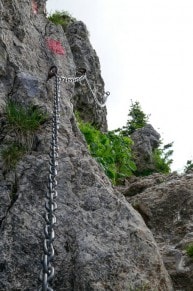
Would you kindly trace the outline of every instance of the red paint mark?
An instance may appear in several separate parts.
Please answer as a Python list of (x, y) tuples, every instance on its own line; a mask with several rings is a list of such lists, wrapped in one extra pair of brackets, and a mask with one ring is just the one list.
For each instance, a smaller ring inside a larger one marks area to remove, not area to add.
[(32, 9), (34, 14), (37, 14), (38, 12), (38, 5), (36, 1), (34, 0), (32, 0)]
[(53, 52), (57, 54), (64, 55), (65, 53), (65, 51), (60, 41), (57, 41), (53, 39), (49, 38), (48, 37), (46, 41), (47, 43), (47, 47)]

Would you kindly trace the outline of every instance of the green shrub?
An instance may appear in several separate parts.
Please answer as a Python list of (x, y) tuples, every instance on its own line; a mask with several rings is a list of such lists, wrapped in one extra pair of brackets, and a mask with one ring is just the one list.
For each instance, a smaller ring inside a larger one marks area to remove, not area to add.
[(116, 134), (115, 132), (111, 131), (105, 134), (96, 129), (88, 123), (85, 123), (79, 120), (78, 124), (81, 131), (84, 135), (88, 145), (91, 154), (102, 166), (107, 176), (112, 180), (113, 184), (117, 184), (121, 182), (122, 179), (126, 177), (131, 176), (133, 172), (136, 168), (135, 164), (132, 159), (131, 147), (132, 143), (131, 138), (125, 137), (121, 134)]
[(153, 155), (153, 160), (155, 167), (155, 171), (160, 173), (164, 173), (165, 174), (170, 173), (171, 170), (170, 167), (173, 161), (171, 158), (170, 158), (173, 153), (173, 149), (172, 151), (171, 148), (173, 144), (173, 142), (168, 144), (167, 144), (162, 147), (158, 147), (158, 148), (154, 150)]
[(2, 156), (3, 166), (4, 171), (8, 171), (15, 168), (16, 165), (23, 155), (25, 154), (26, 150), (21, 144), (15, 143), (13, 143), (9, 145), (8, 146), (1, 150), (0, 155)]
[(61, 25), (63, 27), (64, 31), (65, 31), (69, 23), (73, 22), (74, 20), (75, 22), (75, 18), (72, 17), (69, 12), (65, 11), (55, 11), (55, 12), (48, 16), (48, 19), (52, 22), (57, 25)]
[(184, 170), (185, 173), (188, 173), (188, 171), (193, 170), (193, 161), (191, 160), (187, 160)]
[[(170, 158), (173, 152), (173, 150), (171, 150), (173, 143), (170, 143), (162, 147), (160, 146), (155, 149), (154, 150), (152, 156), (153, 163), (154, 165), (154, 169), (149, 169), (148, 167), (142, 171), (143, 172), (137, 170), (135, 171), (135, 175), (140, 176), (147, 176), (152, 174), (156, 172), (165, 173), (165, 174), (170, 172), (171, 171), (170, 167), (173, 160), (171, 159)], [(125, 126), (116, 130), (116, 132), (118, 132), (125, 136), (129, 136), (138, 129), (142, 128), (146, 125), (147, 125), (149, 119), (149, 115), (146, 115), (143, 111), (139, 102), (137, 101), (133, 103), (132, 99), (132, 103), (129, 112), (128, 117), (129, 117)]]
[(189, 244), (186, 248), (186, 252), (189, 257), (193, 258), (193, 244)]

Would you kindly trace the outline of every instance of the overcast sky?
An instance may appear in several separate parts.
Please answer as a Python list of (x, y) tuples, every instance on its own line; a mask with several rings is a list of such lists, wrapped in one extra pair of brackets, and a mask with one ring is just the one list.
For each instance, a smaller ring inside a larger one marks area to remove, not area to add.
[(47, 11), (64, 10), (69, 12), (76, 18), (85, 22), (90, 33), (90, 39), (100, 59), (101, 67), (106, 89), (111, 92), (107, 105), (109, 130), (125, 126), (131, 101), (139, 101), (144, 112), (151, 115), (150, 122), (161, 135), (165, 144), (174, 140), (173, 170), (182, 170), (188, 159), (193, 159), (193, 0), (97, 0), (47, 0)]

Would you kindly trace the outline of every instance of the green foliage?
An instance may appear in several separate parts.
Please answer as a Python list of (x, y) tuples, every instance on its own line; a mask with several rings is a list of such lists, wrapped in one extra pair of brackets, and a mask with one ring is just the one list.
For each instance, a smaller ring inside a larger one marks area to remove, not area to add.
[(188, 171), (193, 170), (193, 161), (191, 160), (187, 160), (184, 170), (185, 173), (188, 173)]
[(8, 122), (9, 125), (17, 131), (21, 132), (24, 134), (26, 134), (30, 132), (35, 132), (40, 126), (43, 123), (47, 120), (47, 115), (41, 111), (38, 107), (34, 106), (25, 107), (23, 104), (10, 100), (6, 103), (5, 110), (6, 118)]
[(16, 142), (21, 144), (22, 145), (26, 145), (29, 150), (31, 149), (33, 142), (34, 133), (40, 126), (42, 124), (47, 120), (48, 116), (48, 115), (44, 113), (41, 109), (36, 106), (32, 105), (27, 107), (24, 105), (18, 102), (16, 102), (12, 100), (8, 100), (5, 107), (5, 113), (9, 130), (14, 132), (15, 134), (15, 140)]
[(12, 100), (8, 100), (5, 106), (4, 111), (6, 119), (8, 132), (11, 133), (11, 136), (14, 137), (14, 141), (3, 148), (0, 153), (3, 161), (3, 167), (5, 172), (15, 168), (17, 163), (27, 151), (31, 149), (33, 142), (34, 134), (37, 129), (48, 119), (48, 115), (44, 113), (41, 109), (36, 106), (31, 105), (27, 107), (20, 103), (16, 102)]
[[(171, 150), (173, 143), (169, 143), (169, 144), (163, 146), (163, 147), (159, 146), (158, 148), (154, 149), (152, 157), (155, 169), (148, 169), (148, 168), (141, 173), (136, 170), (135, 174), (139, 176), (146, 176), (151, 174), (155, 172), (165, 173), (165, 174), (170, 172), (170, 167), (173, 160), (170, 158), (173, 153), (173, 150)], [(149, 115), (146, 115), (143, 111), (139, 102), (137, 100), (136, 102), (132, 103), (129, 112), (128, 116), (129, 118), (126, 125), (121, 129), (116, 130), (120, 132), (124, 135), (127, 136), (131, 135), (134, 131), (147, 125), (149, 119)]]
[(107, 176), (111, 179), (114, 184), (117, 184), (121, 182), (121, 179), (132, 175), (132, 172), (136, 170), (135, 164), (132, 160), (131, 147), (132, 143), (131, 138), (125, 137), (121, 134), (115, 134), (115, 132), (111, 131), (105, 134), (96, 129), (88, 123), (85, 123), (79, 120), (79, 127), (81, 131), (84, 135), (88, 145), (91, 155), (96, 158), (96, 159), (102, 166)]
[(162, 147), (160, 147), (154, 150), (153, 155), (153, 159), (155, 166), (155, 171), (166, 174), (171, 172), (170, 165), (172, 164), (173, 160), (171, 158), (172, 153), (173, 155), (173, 150), (170, 148), (173, 146), (173, 142), (168, 144), (167, 144)]
[(149, 118), (142, 110), (139, 102), (134, 102), (136, 103), (132, 103), (131, 108), (128, 115), (130, 118), (127, 122), (126, 126), (117, 129), (109, 132), (105, 134), (101, 132), (89, 124), (87, 123), (83, 123), (79, 118), (79, 125), (80, 129), (85, 136), (90, 152), (103, 167), (106, 174), (112, 180), (114, 184), (117, 184), (127, 177), (133, 174), (137, 176), (147, 176), (153, 173), (162, 173), (167, 174), (171, 171), (170, 167), (172, 162), (171, 156), (173, 153), (172, 147), (173, 143), (170, 143), (163, 146), (161, 145), (155, 149), (152, 154), (151, 161), (149, 161), (149, 166), (147, 163), (147, 168), (142, 171), (138, 171), (137, 167), (133, 161), (132, 152), (132, 139), (128, 136), (137, 129), (144, 127), (147, 123)]
[(57, 25), (61, 25), (63, 27), (64, 31), (65, 31), (69, 23), (73, 22), (76, 19), (72, 17), (69, 12), (65, 11), (55, 11), (55, 12), (48, 16), (48, 19), (52, 22)]
[(24, 154), (26, 150), (21, 144), (15, 143), (13, 143), (9, 145), (8, 146), (1, 150), (0, 155), (2, 156), (3, 164), (3, 168), (5, 172), (10, 171), (8, 170), (14, 169), (16, 165), (21, 158)]
[(143, 127), (147, 124), (149, 117), (148, 115), (147, 115), (142, 111), (140, 103), (137, 100), (136, 102), (132, 102), (130, 110), (128, 116), (129, 118), (127, 122), (126, 126), (124, 126), (122, 130), (122, 134), (128, 136), (134, 132), (135, 130)]
[(193, 258), (193, 244), (189, 244), (186, 248), (186, 252), (189, 257)]

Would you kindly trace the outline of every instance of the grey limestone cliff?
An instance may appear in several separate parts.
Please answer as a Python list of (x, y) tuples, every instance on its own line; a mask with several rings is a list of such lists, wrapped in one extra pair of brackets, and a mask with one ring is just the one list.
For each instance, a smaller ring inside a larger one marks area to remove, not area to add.
[[(104, 82), (101, 76), (100, 65), (99, 60), (94, 49), (92, 47), (89, 41), (89, 34), (86, 27), (84, 23), (80, 21), (76, 21), (78, 22), (73, 23), (68, 26), (66, 36), (70, 46), (73, 55), (73, 59), (77, 68), (84, 68), (86, 69), (90, 84), (96, 93), (98, 100), (102, 102), (101, 98), (104, 94)], [(106, 107), (102, 107), (102, 108), (95, 104), (87, 86), (83, 86), (77, 83), (75, 87), (74, 97), (72, 101), (74, 106), (74, 109), (78, 111), (80, 116), (84, 121), (89, 122), (97, 127), (103, 131), (107, 131)]]
[[(2, 150), (6, 144), (12, 143), (18, 134), (13, 132), (7, 131), (6, 116), (3, 109), (8, 97), (27, 106), (31, 104), (44, 110), (49, 117), (34, 134), (33, 145), (30, 151), (24, 155), (16, 165), (15, 169), (4, 171), (2, 156), (0, 160), (0, 291), (7, 291), (15, 290), (29, 291), (37, 290), (40, 285), (38, 279), (41, 266), (41, 258), (43, 251), (44, 202), (47, 189), (49, 143), (51, 135), (51, 120), (54, 85), (53, 78), (46, 82), (47, 73), (51, 65), (58, 65), (59, 74), (66, 76), (75, 76), (78, 63), (73, 47), (73, 26), (68, 29), (68, 40), (60, 26), (56, 26), (47, 20), (42, 10), (32, 11), (32, 1), (26, 0), (0, 0), (1, 13), (0, 26), (0, 103), (1, 109), (0, 146)], [(61, 84), (61, 123), (59, 131), (59, 150), (58, 184), (56, 237), (54, 242), (55, 254), (53, 264), (55, 268), (55, 276), (53, 282), (53, 288), (58, 291), (71, 290), (77, 291), (130, 290), (138, 290), (142, 289), (165, 291), (174, 290), (152, 234), (139, 215), (119, 192), (115, 191), (97, 163), (89, 154), (83, 137), (77, 127), (74, 115), (72, 100), (74, 95), (80, 95), (80, 88), (74, 88), (73, 84)], [(103, 82), (99, 72), (99, 64), (89, 42), (87, 47), (85, 40), (81, 45), (80, 23), (74, 23), (78, 28), (76, 38), (79, 42), (78, 53), (82, 61), (81, 66), (85, 65), (88, 70), (88, 77), (94, 76), (97, 85), (95, 90), (103, 91)], [(60, 47), (59, 53), (52, 51), (48, 45), (50, 39), (55, 40)], [(99, 122), (104, 129), (106, 125), (105, 109)], [(86, 91), (83, 96), (78, 96), (85, 104), (90, 97)], [(89, 54), (84, 54), (87, 48)]]
[(134, 143), (133, 148), (133, 154), (137, 169), (138, 174), (151, 173), (153, 172), (157, 169), (153, 160), (153, 151), (159, 146), (160, 142), (160, 134), (155, 130), (151, 124), (147, 124), (142, 128), (140, 128), (134, 131), (135, 132), (131, 134), (131, 137)]
[(192, 246), (193, 240), (193, 214), (192, 210), (193, 200), (193, 174), (191, 171), (190, 173), (182, 175), (175, 173), (168, 175), (155, 174), (142, 178), (132, 178), (126, 187), (119, 188), (126, 197), (127, 199), (141, 215), (149, 229), (151, 230), (160, 249), (164, 263), (173, 281), (174, 289), (175, 290), (191, 291), (193, 284), (193, 258), (187, 254), (186, 250), (188, 246)]

